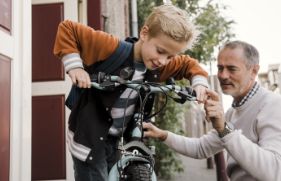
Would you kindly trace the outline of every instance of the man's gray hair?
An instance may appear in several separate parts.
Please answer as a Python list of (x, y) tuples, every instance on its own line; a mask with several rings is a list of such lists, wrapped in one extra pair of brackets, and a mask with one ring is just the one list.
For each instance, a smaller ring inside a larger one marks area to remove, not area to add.
[(243, 50), (246, 61), (246, 64), (249, 66), (259, 64), (259, 53), (257, 49), (252, 45), (246, 42), (240, 41), (236, 40), (238, 41), (234, 41), (228, 42), (222, 47), (220, 51), (224, 50), (222, 49), (227, 49), (227, 48), (231, 49), (240, 48)]

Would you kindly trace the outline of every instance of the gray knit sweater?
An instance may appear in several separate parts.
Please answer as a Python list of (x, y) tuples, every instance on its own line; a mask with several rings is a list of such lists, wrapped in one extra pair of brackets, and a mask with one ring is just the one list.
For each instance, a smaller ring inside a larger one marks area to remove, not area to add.
[(195, 158), (206, 158), (224, 149), (228, 152), (227, 163), (227, 171), (231, 181), (251, 181), (255, 180), (268, 181), (281, 181), (281, 96), (273, 93), (261, 87), (260, 87), (257, 93), (243, 105), (240, 107), (229, 109), (226, 114), (226, 120), (231, 122), (236, 130), (220, 139), (215, 129), (200, 138), (189, 138), (171, 133), (170, 131), (164, 143), (178, 152), (187, 156)]

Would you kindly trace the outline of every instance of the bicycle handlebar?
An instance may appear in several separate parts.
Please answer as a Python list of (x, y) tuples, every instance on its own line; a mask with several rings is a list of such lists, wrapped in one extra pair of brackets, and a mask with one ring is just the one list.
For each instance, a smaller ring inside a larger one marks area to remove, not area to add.
[(98, 72), (100, 73), (91, 75), (91, 81), (92, 87), (102, 90), (114, 89), (116, 87), (123, 85), (138, 91), (142, 89), (146, 91), (146, 92), (155, 93), (160, 93), (175, 92), (180, 98), (181, 99), (175, 98), (174, 99), (176, 102), (183, 103), (188, 100), (189, 101), (196, 101), (196, 92), (190, 87), (184, 87), (173, 84), (169, 85), (162, 85), (155, 83), (147, 82), (143, 82), (126, 80), (120, 77), (121, 76), (116, 76), (103, 73), (104, 72)]

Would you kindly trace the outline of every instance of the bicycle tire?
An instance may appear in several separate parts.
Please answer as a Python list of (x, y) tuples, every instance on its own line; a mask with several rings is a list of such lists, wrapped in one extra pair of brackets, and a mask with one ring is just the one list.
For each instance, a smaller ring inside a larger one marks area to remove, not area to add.
[(132, 162), (134, 163), (130, 163), (124, 170), (124, 175), (126, 175), (125, 179), (119, 180), (122, 181), (151, 181), (151, 172), (149, 166), (147, 164), (139, 162)]

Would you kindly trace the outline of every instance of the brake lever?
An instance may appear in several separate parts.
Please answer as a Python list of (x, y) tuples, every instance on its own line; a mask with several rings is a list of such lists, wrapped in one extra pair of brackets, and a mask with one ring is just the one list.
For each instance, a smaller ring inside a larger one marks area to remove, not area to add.
[(117, 86), (116, 81), (116, 76), (114, 80), (112, 80), (112, 76), (109, 75), (103, 72), (97, 72), (99, 73), (90, 75), (91, 82), (95, 82), (96, 83), (103, 89), (109, 90), (113, 89)]
[(105, 81), (108, 80), (108, 76), (105, 76), (107, 75), (103, 72), (99, 72), (97, 73), (91, 74), (90, 77), (91, 82), (95, 82), (99, 84), (100, 84)]
[(175, 98), (174, 100), (179, 103), (183, 104), (184, 103), (188, 100), (189, 101), (196, 101), (196, 94), (195, 90), (189, 87), (185, 87), (185, 90), (182, 90), (177, 93), (177, 95), (181, 98)]
[(193, 88), (189, 87), (185, 87), (185, 88), (189, 95), (190, 95), (196, 99), (197, 95), (195, 90)]

